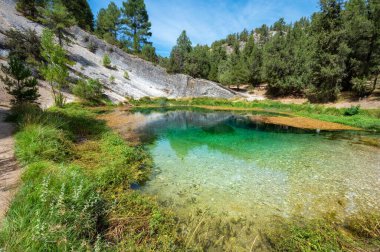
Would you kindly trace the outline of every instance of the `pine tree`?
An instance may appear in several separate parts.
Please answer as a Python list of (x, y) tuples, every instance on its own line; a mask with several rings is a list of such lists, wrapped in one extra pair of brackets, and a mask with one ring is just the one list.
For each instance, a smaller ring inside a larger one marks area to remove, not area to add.
[(7, 38), (8, 36), (7, 45), (10, 49), (10, 56), (17, 56), (20, 60), (25, 61), (29, 63), (33, 63), (37, 64), (37, 62), (41, 60), (40, 45), (41, 44), (40, 39), (36, 31), (31, 29), (23, 30), (25, 31), (19, 30), (11, 29), (6, 32)]
[(96, 32), (100, 37), (104, 38), (107, 42), (115, 44), (117, 41), (117, 34), (119, 29), (121, 12), (113, 1), (108, 5), (107, 9), (102, 8), (99, 12), (97, 17), (96, 28)]
[(121, 9), (123, 16), (122, 23), (124, 26), (124, 33), (128, 39), (129, 45), (133, 50), (136, 53), (140, 52), (143, 45), (145, 44), (149, 44), (148, 40), (153, 35), (150, 31), (151, 27), (151, 23), (149, 22), (149, 18), (144, 1), (145, 0), (128, 0), (127, 2), (123, 2), (123, 8)]
[(312, 21), (312, 33), (314, 41), (314, 51), (311, 68), (312, 68), (312, 75), (311, 80), (313, 87), (309, 93), (309, 98), (313, 101), (319, 101), (324, 102), (336, 100), (341, 89), (343, 80), (345, 76), (346, 68), (345, 64), (349, 49), (345, 43), (344, 38), (344, 31), (342, 28), (342, 2), (338, 0), (321, 0), (320, 4), (321, 8), (321, 12), (314, 15)]
[(141, 52), (141, 56), (142, 58), (151, 62), (156, 63), (158, 62), (158, 57), (156, 53), (156, 49), (150, 44), (145, 44), (142, 48)]
[(8, 60), (8, 66), (2, 65), (2, 71), (6, 74), (5, 78), (0, 75), (0, 79), (5, 83), (7, 92), (14, 98), (10, 101), (13, 105), (25, 103), (36, 103), (39, 96), (37, 87), (38, 85), (36, 78), (32, 77), (31, 71), (21, 59), (16, 56), (11, 56)]
[(244, 65), (246, 65), (248, 69), (248, 82), (254, 85), (256, 85), (262, 82), (262, 72), (263, 56), (262, 51), (255, 42), (255, 40), (254, 35), (250, 35), (252, 36), (249, 36), (246, 44), (242, 52), (243, 56), (242, 60), (244, 61)]
[(33, 19), (36, 19), (38, 15), (38, 9), (40, 8), (44, 8), (46, 5), (47, 0), (18, 0), (17, 3), (17, 9), (25, 15)]
[(87, 0), (65, 0), (61, 2), (74, 17), (77, 22), (78, 26), (85, 30), (89, 31), (93, 31), (94, 27), (94, 16), (88, 3)]
[(208, 79), (215, 81), (219, 81), (218, 78), (218, 69), (221, 62), (226, 60), (227, 58), (227, 54), (225, 49), (220, 42), (214, 42), (211, 46), (210, 54), (209, 59), (210, 69), (208, 77)]
[(185, 73), (193, 77), (200, 78), (207, 78), (208, 75), (210, 70), (209, 55), (209, 48), (206, 44), (206, 46), (196, 45), (186, 56), (184, 71)]
[(241, 84), (248, 83), (249, 77), (249, 71), (248, 67), (245, 63), (244, 58), (240, 51), (239, 43), (237, 41), (234, 46), (234, 50), (232, 54), (228, 58), (228, 59), (222, 62), (218, 70), (218, 78), (221, 83), (225, 85), (233, 85), (231, 84), (237, 85), (237, 89), (239, 89)]
[(65, 98), (62, 92), (63, 87), (66, 85), (69, 74), (67, 65), (71, 63), (66, 56), (66, 51), (59, 45), (54, 42), (54, 35), (51, 30), (45, 29), (43, 32), (41, 40), (41, 45), (42, 49), (41, 54), (44, 59), (45, 63), (41, 68), (41, 72), (43, 76), (48, 82), (51, 87), (55, 103), (56, 106), (61, 107), (65, 104)]
[(60, 46), (63, 46), (63, 41), (69, 42), (72, 35), (67, 31), (67, 27), (68, 28), (75, 25), (76, 21), (71, 15), (67, 8), (63, 5), (61, 1), (55, 1), (49, 5), (46, 9), (42, 9), (41, 13), (42, 15), (41, 22), (47, 26), (47, 27), (53, 31), (58, 38)]
[(169, 71), (171, 72), (178, 73), (182, 73), (184, 72), (186, 56), (191, 52), (192, 48), (192, 44), (186, 33), (186, 31), (182, 31), (182, 32), (179, 37), (178, 37), (176, 46), (174, 46), (171, 52), (169, 66)]

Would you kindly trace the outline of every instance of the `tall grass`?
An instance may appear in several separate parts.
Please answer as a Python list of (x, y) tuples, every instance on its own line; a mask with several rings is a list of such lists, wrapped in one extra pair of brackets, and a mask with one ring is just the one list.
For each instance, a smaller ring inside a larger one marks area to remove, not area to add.
[(130, 250), (142, 250), (149, 247), (153, 250), (160, 248), (168, 249), (175, 245), (176, 236), (167, 234), (175, 229), (173, 219), (165, 214), (152, 199), (142, 196), (131, 189), (132, 184), (143, 183), (149, 176), (152, 165), (150, 157), (142, 147), (130, 147), (117, 135), (111, 132), (102, 121), (96, 119), (96, 112), (103, 112), (98, 109), (86, 109), (78, 104), (70, 104), (62, 108), (54, 108), (44, 111), (36, 107), (14, 107), (12, 119), (19, 125), (19, 131), (16, 136), (16, 155), (25, 167), (21, 187), (10, 207), (0, 232), (0, 247), (6, 251), (92, 251), (115, 250), (127, 244)]

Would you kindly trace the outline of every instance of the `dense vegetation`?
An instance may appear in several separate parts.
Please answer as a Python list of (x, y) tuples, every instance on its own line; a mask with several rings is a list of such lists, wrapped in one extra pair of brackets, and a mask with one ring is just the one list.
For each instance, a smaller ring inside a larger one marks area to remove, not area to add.
[(165, 250), (175, 246), (175, 238), (168, 232), (172, 230), (173, 221), (150, 199), (142, 196), (131, 189), (132, 184), (143, 183), (149, 175), (152, 165), (149, 155), (140, 147), (130, 147), (117, 135), (111, 132), (102, 121), (95, 119), (96, 113), (103, 111), (84, 109), (81, 105), (72, 104), (60, 109), (54, 107), (45, 112), (32, 105), (13, 107), (12, 119), (20, 125), (19, 132), (16, 136), (16, 152), (18, 160), (25, 166), (22, 185), (9, 210), (0, 232), (0, 247), (6, 251), (86, 251), (90, 250), (103, 251), (107, 248), (113, 250), (133, 250), (150, 249)]
[(122, 3), (122, 7), (120, 8), (112, 1), (105, 10), (103, 7), (99, 12), (97, 16), (95, 33), (100, 37), (104, 39), (108, 42), (119, 46), (127, 51), (138, 55), (145, 59), (153, 62), (157, 62), (157, 56), (155, 52), (155, 49), (149, 39), (153, 35), (150, 31), (151, 25), (144, 1), (145, 0), (129, 0)]
[(226, 85), (235, 85), (246, 84), (257, 85), (261, 83), (267, 83), (269, 93), (276, 96), (289, 95), (307, 95), (311, 101), (319, 101), (323, 102), (335, 100), (341, 90), (348, 90), (353, 91), (360, 97), (368, 95), (375, 89), (380, 71), (380, 2), (373, 0), (350, 0), (346, 1), (334, 0), (320, 0), (321, 11), (313, 14), (311, 18), (303, 18), (293, 24), (286, 24), (284, 19), (280, 19), (270, 27), (265, 25), (251, 31), (245, 30), (240, 33), (230, 35), (225, 39), (213, 43), (210, 47), (206, 45), (197, 45), (193, 47), (185, 31), (181, 34), (172, 50), (170, 58), (160, 62), (171, 72), (188, 74), (192, 76), (220, 82)]
[[(211, 46), (203, 45), (193, 46), (185, 30), (181, 33), (168, 58), (159, 58), (151, 42), (149, 42), (151, 25), (144, 0), (127, 0), (120, 8), (113, 2), (99, 11), (95, 24), (95, 34), (110, 43), (155, 63), (159, 63), (172, 73), (185, 73), (198, 78), (203, 78), (219, 82), (225, 85), (234, 85), (238, 87), (243, 84), (257, 85), (265, 83), (269, 94), (275, 96), (307, 96), (311, 102), (326, 102), (336, 100), (341, 91), (350, 91), (358, 97), (369, 96), (376, 88), (380, 67), (380, 2), (373, 0), (320, 0), (320, 11), (315, 13), (309, 18), (302, 18), (296, 22), (288, 25), (282, 18), (269, 27), (265, 25), (250, 31), (246, 29), (239, 33), (229, 35), (224, 39), (214, 42)], [(25, 14), (46, 24), (58, 36), (61, 47), (63, 41), (69, 39), (69, 35), (64, 28), (69, 27), (76, 23), (91, 31), (93, 27), (93, 19), (85, 0), (69, 4), (73, 1), (46, 1), (42, 0), (26, 1), (20, 0), (18, 6)]]
[[(87, 0), (67, 0), (63, 1), (59, 0), (18, 0), (17, 6), (18, 10), (25, 14), (28, 17), (32, 19), (37, 21), (44, 11), (54, 9), (54, 5), (61, 5), (65, 7), (65, 8), (76, 21), (79, 27), (88, 31), (93, 30), (94, 26), (94, 18), (91, 10)], [(65, 28), (65, 26), (62, 27)]]
[(224, 219), (202, 210), (190, 213), (188, 217), (178, 217), (158, 206), (154, 199), (145, 196), (131, 188), (132, 185), (141, 184), (148, 178), (152, 168), (152, 161), (147, 152), (141, 147), (130, 147), (116, 134), (111, 132), (96, 116), (107, 112), (108, 108), (86, 108), (78, 104), (69, 104), (61, 108), (54, 108), (44, 111), (32, 105), (14, 107), (11, 119), (19, 124), (19, 131), (16, 136), (16, 152), (18, 160), (25, 166), (21, 187), (11, 205), (0, 231), (0, 247), (5, 251), (153, 251), (187, 251), (191, 248), (201, 251), (212, 249), (220, 251), (229, 251), (237, 248), (256, 249), (279, 251), (339, 251), (347, 249), (354, 250), (376, 248), (380, 244), (379, 216), (375, 214), (361, 213), (342, 221), (331, 215), (325, 219), (307, 220), (297, 217), (286, 220), (279, 218), (270, 226), (255, 231), (255, 225), (243, 218), (231, 219)]

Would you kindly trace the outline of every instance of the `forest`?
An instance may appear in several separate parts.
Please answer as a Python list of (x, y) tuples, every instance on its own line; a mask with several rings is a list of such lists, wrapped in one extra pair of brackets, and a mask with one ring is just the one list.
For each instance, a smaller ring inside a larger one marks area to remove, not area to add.
[(224, 39), (214, 42), (210, 47), (206, 45), (197, 45), (193, 47), (184, 30), (177, 41), (177, 45), (173, 48), (169, 59), (163, 59), (162, 63), (170, 72), (185, 73), (198, 78), (204, 78), (222, 83), (226, 85), (236, 85), (245, 84), (258, 85), (267, 82), (268, 92), (274, 96), (307, 96), (310, 101), (319, 102), (335, 101), (342, 90), (352, 91), (359, 97), (367, 96), (375, 89), (380, 69), (380, 2), (373, 0), (350, 0), (346, 1), (332, 0), (320, 0), (320, 12), (315, 13), (309, 18), (302, 18), (298, 21), (289, 24), (282, 18), (269, 27), (265, 25), (250, 31), (246, 29), (239, 33), (229, 35)]
[[(341, 91), (350, 91), (357, 97), (369, 96), (376, 88), (380, 67), (380, 2), (373, 0), (320, 0), (320, 10), (309, 17), (305, 17), (293, 23), (288, 23), (282, 18), (270, 26), (265, 24), (258, 28), (250, 28), (228, 36), (209, 45), (193, 45), (185, 30), (180, 35), (168, 58), (157, 56), (155, 49), (151, 42), (151, 23), (143, 0), (124, 1), (120, 9), (113, 1), (98, 12), (95, 22), (87, 1), (66, 1), (62, 2), (75, 19), (78, 25), (110, 43), (118, 46), (128, 52), (166, 68), (169, 73), (184, 73), (196, 78), (202, 78), (221, 83), (228, 86), (247, 84), (254, 86), (266, 84), (268, 94), (275, 96), (299, 96), (306, 97), (313, 102), (327, 102), (336, 100)], [(42, 0), (27, 1), (20, 0), (18, 8), (33, 18), (38, 18), (41, 9), (49, 3)]]

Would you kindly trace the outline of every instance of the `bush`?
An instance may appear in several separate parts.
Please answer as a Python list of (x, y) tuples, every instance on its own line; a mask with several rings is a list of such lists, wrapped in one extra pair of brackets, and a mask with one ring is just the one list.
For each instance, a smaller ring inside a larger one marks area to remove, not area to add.
[(359, 113), (360, 109), (360, 105), (356, 106), (352, 106), (349, 108), (348, 108), (344, 111), (344, 115), (346, 116), (350, 116), (357, 115)]
[(129, 76), (128, 72), (126, 70), (124, 73), (124, 78), (128, 80), (130, 79)]
[(352, 85), (352, 89), (357, 96), (360, 97), (364, 97), (371, 94), (371, 90), (369, 88), (367, 84), (368, 80), (364, 78), (363, 79), (357, 78), (355, 78), (351, 81)]
[(115, 81), (115, 78), (112, 74), (109, 78), (110, 81), (113, 85)]
[(340, 93), (340, 91), (338, 88), (334, 89), (321, 89), (313, 87), (308, 90), (307, 89), (306, 95), (309, 101), (313, 103), (324, 103), (336, 101)]
[(103, 66), (107, 68), (111, 68), (111, 60), (108, 54), (104, 54), (103, 59)]
[(97, 43), (95, 43), (92, 41), (90, 41), (88, 47), (89, 51), (93, 53), (97, 53), (96, 52), (98, 48), (96, 44)]
[(82, 99), (90, 101), (97, 101), (102, 98), (103, 85), (101, 84), (99, 80), (90, 79), (88, 80), (80, 80), (72, 89), (73, 94), (81, 98)]

